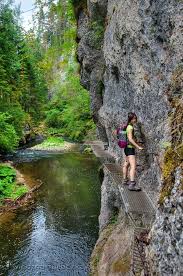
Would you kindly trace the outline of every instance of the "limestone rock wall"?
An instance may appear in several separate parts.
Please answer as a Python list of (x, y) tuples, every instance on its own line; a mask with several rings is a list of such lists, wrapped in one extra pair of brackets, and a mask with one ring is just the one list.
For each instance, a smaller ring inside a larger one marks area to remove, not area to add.
[(183, 178), (181, 174), (181, 169), (177, 167), (175, 178), (175, 184), (172, 190), (170, 197), (165, 199), (165, 201), (162, 207), (158, 209), (156, 216), (156, 220), (151, 231), (152, 240), (150, 248), (148, 253), (151, 263), (152, 271), (157, 271), (157, 266), (159, 274), (164, 276), (171, 275), (183, 275), (183, 255), (182, 251), (183, 245), (183, 231), (182, 233), (183, 225), (183, 217), (182, 213), (183, 201), (183, 192), (181, 186), (183, 182)]
[[(163, 182), (162, 170), (164, 165), (163, 160), (166, 149), (173, 140), (172, 136), (171, 119), (176, 101), (182, 102), (182, 64), (183, 51), (182, 28), (183, 22), (182, 17), (183, 5), (181, 0), (141, 0), (137, 1), (127, 0), (88, 0), (85, 6), (78, 11), (78, 59), (81, 65), (81, 82), (90, 94), (92, 115), (97, 127), (98, 138), (109, 143), (109, 151), (114, 155), (119, 163), (123, 160), (123, 155), (112, 135), (112, 128), (126, 121), (128, 112), (132, 111), (136, 113), (139, 120), (136, 130), (138, 141), (144, 142), (144, 151), (137, 153), (138, 162), (137, 177), (139, 184), (143, 185), (156, 205)], [(182, 205), (178, 202), (183, 188), (176, 177), (171, 187), (172, 191), (165, 198), (165, 202), (158, 207), (156, 219), (152, 232), (152, 248), (150, 256), (157, 260), (154, 270), (161, 275), (181, 275), (178, 268), (181, 264), (182, 259), (180, 248), (183, 238), (180, 233)], [(106, 173), (102, 184), (101, 213), (99, 219), (101, 229), (107, 224), (118, 199), (117, 191), (114, 191), (113, 185)], [(171, 215), (167, 209), (167, 203), (171, 211)], [(180, 167), (179, 179), (182, 172)], [(173, 245), (168, 245), (171, 240)], [(173, 268), (175, 261), (177, 265)]]

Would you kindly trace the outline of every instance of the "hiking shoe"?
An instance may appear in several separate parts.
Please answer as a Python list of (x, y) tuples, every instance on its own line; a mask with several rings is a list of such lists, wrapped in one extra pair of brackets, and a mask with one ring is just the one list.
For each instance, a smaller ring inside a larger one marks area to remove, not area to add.
[(130, 181), (128, 188), (130, 191), (141, 191), (141, 188), (137, 185), (135, 181)]
[(123, 179), (123, 185), (128, 185), (129, 184), (128, 179)]

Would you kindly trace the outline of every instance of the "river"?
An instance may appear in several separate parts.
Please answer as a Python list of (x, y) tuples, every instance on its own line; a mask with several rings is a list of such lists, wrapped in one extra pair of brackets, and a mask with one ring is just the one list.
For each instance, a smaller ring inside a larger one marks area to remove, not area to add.
[(14, 212), (10, 212), (0, 217), (0, 275), (23, 276), (30, 276), (41, 275), (50, 276), (64, 276), (89, 275), (89, 258), (98, 237), (98, 218), (100, 210), (100, 182), (98, 174), (99, 161), (94, 155), (88, 154), (83, 154), (78, 151), (49, 155), (45, 154), (41, 156), (40, 153), (27, 156), (23, 154), (18, 157), (16, 166), (20, 172), (28, 176), (36, 181), (40, 180), (44, 183), (36, 194), (36, 201), (32, 208)]

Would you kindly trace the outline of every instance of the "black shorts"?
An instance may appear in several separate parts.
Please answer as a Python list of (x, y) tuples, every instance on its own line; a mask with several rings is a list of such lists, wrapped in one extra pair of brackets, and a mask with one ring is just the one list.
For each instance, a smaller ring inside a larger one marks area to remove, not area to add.
[(125, 147), (124, 150), (125, 155), (127, 156), (131, 155), (135, 155), (135, 148), (133, 148)]

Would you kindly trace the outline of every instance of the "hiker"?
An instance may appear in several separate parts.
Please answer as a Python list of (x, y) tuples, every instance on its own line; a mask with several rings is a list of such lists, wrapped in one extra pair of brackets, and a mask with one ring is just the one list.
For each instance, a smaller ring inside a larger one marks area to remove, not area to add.
[[(134, 137), (134, 125), (137, 121), (137, 117), (135, 113), (131, 112), (129, 113), (128, 114), (128, 121), (126, 127), (127, 140), (127, 144), (125, 148), (124, 149), (125, 157), (125, 161), (123, 165), (123, 183), (124, 185), (128, 185), (128, 189), (132, 191), (139, 191), (142, 189), (136, 184), (135, 179), (136, 167), (136, 163), (135, 148), (140, 149), (138, 150), (143, 150), (143, 147), (140, 146), (135, 142)], [(130, 181), (128, 181), (127, 176), (129, 166), (130, 168), (129, 174), (130, 178)]]

